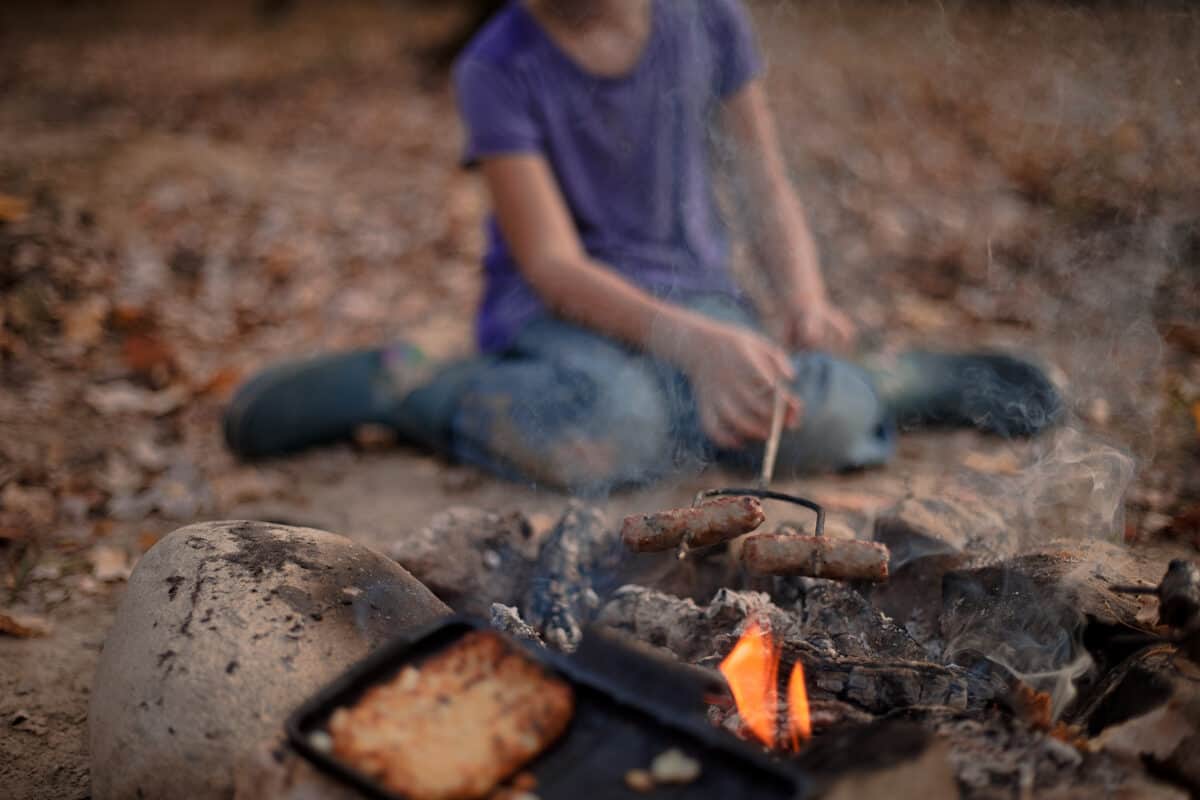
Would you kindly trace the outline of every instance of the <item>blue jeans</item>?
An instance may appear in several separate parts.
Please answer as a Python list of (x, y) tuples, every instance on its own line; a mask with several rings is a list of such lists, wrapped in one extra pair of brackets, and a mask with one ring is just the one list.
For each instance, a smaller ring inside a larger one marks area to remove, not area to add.
[[(753, 467), (759, 463), (764, 445), (760, 443), (735, 452), (719, 451), (701, 431), (689, 383), (676, 368), (586, 329), (551, 317), (530, 322), (503, 356), (475, 372), (459, 390), (449, 438), (450, 456), (505, 475), (585, 492), (646, 483), (670, 474), (694, 472), (717, 460)], [(797, 376), (793, 388), (805, 403), (801, 428), (785, 432), (779, 450), (777, 473), (841, 470), (881, 464), (890, 458), (895, 449), (895, 427), (865, 370), (825, 354), (812, 352), (793, 355)], [(696, 311), (728, 322), (757, 328), (757, 319), (741, 305), (724, 297), (704, 297), (687, 304)]]

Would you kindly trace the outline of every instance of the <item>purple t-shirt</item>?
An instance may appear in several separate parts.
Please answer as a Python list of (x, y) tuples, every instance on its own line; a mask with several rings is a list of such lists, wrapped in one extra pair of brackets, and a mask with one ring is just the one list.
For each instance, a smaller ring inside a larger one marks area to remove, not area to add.
[[(738, 293), (729, 273), (729, 241), (714, 198), (711, 129), (718, 101), (740, 89), (762, 69), (749, 21), (738, 0), (652, 0), (652, 29), (639, 60), (627, 74), (614, 78), (594, 76), (560, 49), (519, 1), (499, 12), (472, 41), (455, 66), (456, 95), (467, 130), (466, 165), (491, 155), (535, 152), (547, 158), (586, 251), (643, 289), (668, 299), (701, 292)], [(488, 219), (484, 295), (476, 327), (480, 349), (493, 352), (507, 347), (525, 323), (547, 312), (531, 287), (521, 276), (493, 217)]]

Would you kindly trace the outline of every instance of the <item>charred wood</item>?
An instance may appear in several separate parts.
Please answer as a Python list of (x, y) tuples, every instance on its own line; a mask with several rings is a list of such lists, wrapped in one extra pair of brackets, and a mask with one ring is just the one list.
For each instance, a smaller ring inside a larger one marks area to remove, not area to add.
[(523, 620), (516, 608), (498, 603), (493, 603), (490, 609), (490, 623), (493, 628), (517, 639), (532, 641), (544, 647), (545, 643), (538, 631)]
[(803, 637), (797, 618), (772, 603), (767, 595), (759, 592), (742, 592), (723, 589), (718, 591), (708, 605), (700, 606), (692, 600), (673, 596), (647, 587), (630, 585), (619, 588), (598, 615), (597, 623), (620, 630), (638, 639), (667, 649), (683, 661), (697, 663), (713, 661), (732, 648), (746, 618), (760, 619), (777, 636), (785, 639)]
[(602, 512), (592, 507), (572, 502), (548, 536), (540, 551), (521, 609), (521, 615), (529, 625), (539, 632), (548, 645), (569, 652), (579, 644), (583, 628), (600, 608), (600, 595), (609, 589), (605, 582), (615, 574), (621, 555), (619, 543)]
[(1072, 540), (1053, 543), (1027, 554), (990, 566), (949, 572), (943, 577), (940, 629), (945, 645), (944, 659), (970, 666), (986, 661), (1003, 666), (1017, 676), (1025, 676), (1034, 688), (1054, 694), (1056, 714), (1097, 673), (1093, 661), (1105, 666), (1112, 663), (1118, 639), (1139, 631), (1152, 632), (1142, 599), (1116, 591), (1113, 587), (1161, 570), (1146, 556), (1105, 542)]
[(913, 661), (929, 661), (929, 653), (906, 630), (878, 611), (863, 594), (840, 584), (812, 580), (790, 608), (799, 616), (806, 641), (830, 652), (845, 656), (870, 657), (883, 657)]
[(628, 586), (617, 591), (598, 617), (598, 622), (655, 645), (665, 647), (687, 662), (714, 664), (731, 649), (748, 618), (767, 624), (773, 636), (782, 641), (783, 662), (788, 666), (798, 660), (802, 662), (812, 700), (838, 700), (875, 715), (900, 707), (915, 705), (943, 705), (958, 709), (980, 708), (1004, 688), (988, 675), (974, 675), (959, 668), (881, 654), (874, 656), (844, 656), (829, 650), (829, 638), (806, 641), (804, 625), (793, 615), (771, 604), (765, 594), (750, 592), (719, 591), (707, 608), (642, 587)]
[(1082, 720), (1093, 737), (1088, 749), (1148, 764), (1152, 772), (1185, 787), (1195, 796), (1200, 795), (1200, 683), (1200, 669), (1172, 645), (1164, 644), (1144, 649), (1114, 670), (1099, 687), (1095, 697), (1081, 712)]
[(1170, 562), (1168, 569), (1158, 588), (1159, 608), (1159, 620), (1161, 624), (1177, 629), (1185, 634), (1200, 630), (1200, 566), (1194, 562), (1182, 559), (1176, 559)]

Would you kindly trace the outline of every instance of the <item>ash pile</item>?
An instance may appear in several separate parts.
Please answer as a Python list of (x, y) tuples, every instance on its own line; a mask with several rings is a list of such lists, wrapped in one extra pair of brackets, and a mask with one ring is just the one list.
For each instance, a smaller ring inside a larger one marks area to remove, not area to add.
[(813, 778), (821, 797), (956, 795), (969, 798), (1129, 796), (1180, 799), (1200, 793), (1200, 566), (1167, 553), (1094, 539), (1063, 539), (1028, 547), (1001, 513), (967, 492), (904, 500), (855, 525), (790, 505), (774, 503), (782, 494), (723, 489), (684, 507), (611, 519), (598, 509), (573, 501), (555, 523), (539, 527), (519, 513), (502, 515), (471, 508), (451, 508), (393, 545), (391, 555), (455, 610), (490, 620), (495, 628), (555, 651), (573, 652), (588, 635), (618, 636), (715, 677), (724, 690), (705, 698), (709, 722), (761, 748), (771, 758), (795, 763)]

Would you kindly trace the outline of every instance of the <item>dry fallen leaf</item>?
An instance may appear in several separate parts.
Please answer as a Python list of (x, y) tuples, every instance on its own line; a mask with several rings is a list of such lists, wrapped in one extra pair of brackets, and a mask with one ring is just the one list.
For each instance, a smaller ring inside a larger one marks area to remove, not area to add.
[(1104, 750), (1136, 759), (1146, 755), (1163, 761), (1172, 754), (1184, 739), (1196, 734), (1196, 721), (1190, 718), (1185, 709), (1172, 702), (1168, 702), (1148, 713), (1107, 728), (1089, 742), (1089, 748), (1094, 752)]
[(127, 335), (122, 342), (122, 356), (127, 367), (135, 373), (151, 376), (157, 372), (173, 370), (175, 365), (175, 355), (171, 347), (159, 337), (151, 334), (140, 333)]
[(1033, 728), (1044, 731), (1049, 730), (1053, 722), (1052, 713), (1052, 697), (1047, 693), (1037, 691), (1024, 682), (1019, 682), (1009, 698), (1016, 716), (1024, 720)]
[(13, 615), (0, 613), (0, 635), (6, 635), (18, 638), (30, 638), (46, 636), (49, 632), (49, 625), (47, 621), (41, 618), (28, 615)]
[(64, 339), (68, 342), (83, 347), (89, 347), (97, 343), (104, 333), (104, 324), (110, 309), (109, 301), (103, 295), (95, 294), (65, 309), (61, 316)]
[(118, 303), (113, 309), (113, 323), (120, 330), (126, 331), (139, 330), (151, 327), (154, 323), (154, 316), (151, 310), (139, 305)]
[(57, 505), (53, 493), (45, 487), (23, 486), (13, 482), (6, 485), (0, 495), (0, 506), (7, 511), (17, 512), (35, 525), (44, 526), (52, 523), (57, 513)]
[(236, 368), (227, 366), (219, 369), (212, 373), (205, 379), (197, 384), (194, 388), (197, 394), (210, 394), (219, 399), (228, 399), (232, 394), (234, 390), (241, 382), (241, 372)]
[(102, 545), (94, 547), (89, 553), (88, 560), (92, 565), (94, 579), (103, 582), (113, 582), (127, 579), (131, 572), (128, 556), (124, 550), (111, 546)]
[(28, 214), (29, 208), (29, 202), (25, 199), (10, 195), (0, 194), (0, 222), (14, 222), (23, 220)]
[(895, 309), (902, 325), (918, 332), (926, 332), (940, 330), (946, 327), (951, 323), (949, 312), (944, 304), (928, 300), (922, 297), (912, 294), (902, 294), (896, 298)]
[(189, 399), (190, 394), (186, 387), (177, 384), (156, 392), (143, 389), (127, 382), (115, 382), (106, 384), (89, 386), (84, 393), (84, 401), (95, 410), (105, 416), (146, 413), (156, 416), (161, 416), (176, 410)]
[(218, 508), (228, 508), (236, 504), (250, 502), (279, 496), (285, 493), (289, 485), (287, 477), (279, 472), (249, 467), (230, 471), (218, 476), (211, 481), (211, 488)]
[(151, 472), (160, 472), (170, 465), (171, 455), (167, 448), (159, 444), (154, 438), (144, 435), (136, 438), (129, 444), (127, 450), (130, 457), (141, 469)]
[(0, 524), (0, 542), (23, 540), (28, 537), (28, 532), (23, 528), (11, 525)]

